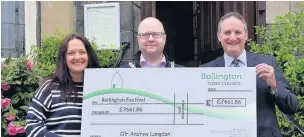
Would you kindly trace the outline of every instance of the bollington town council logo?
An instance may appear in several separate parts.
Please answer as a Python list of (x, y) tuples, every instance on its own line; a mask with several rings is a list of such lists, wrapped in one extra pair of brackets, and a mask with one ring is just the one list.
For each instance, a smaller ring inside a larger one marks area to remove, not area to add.
[(113, 76), (111, 82), (111, 88), (123, 88), (123, 81), (121, 76), (118, 70), (117, 69)]

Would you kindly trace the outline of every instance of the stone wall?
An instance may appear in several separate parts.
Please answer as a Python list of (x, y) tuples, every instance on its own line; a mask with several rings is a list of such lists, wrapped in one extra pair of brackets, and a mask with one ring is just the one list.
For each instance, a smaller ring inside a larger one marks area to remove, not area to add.
[(273, 24), (275, 22), (275, 18), (278, 16), (281, 16), (289, 12), (296, 12), (300, 11), (300, 5), (301, 1), (266, 1), (266, 24), (269, 25)]

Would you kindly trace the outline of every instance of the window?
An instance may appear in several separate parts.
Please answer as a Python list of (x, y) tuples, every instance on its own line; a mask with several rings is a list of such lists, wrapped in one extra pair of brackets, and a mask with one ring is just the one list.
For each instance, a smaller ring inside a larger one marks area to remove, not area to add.
[(24, 18), (25, 14), (24, 9), (24, 1), (1, 1), (1, 57), (4, 58), (10, 57), (15, 58), (19, 57), (23, 55), (24, 55), (25, 47), (25, 22)]

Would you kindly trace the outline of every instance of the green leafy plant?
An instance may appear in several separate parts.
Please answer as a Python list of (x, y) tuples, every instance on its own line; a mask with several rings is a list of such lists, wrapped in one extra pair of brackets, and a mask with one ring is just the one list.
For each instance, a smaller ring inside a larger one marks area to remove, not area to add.
[(39, 80), (38, 76), (35, 72), (34, 63), (25, 56), (15, 59), (7, 58), (1, 65), (1, 91), (2, 95), (1, 102), (1, 111), (2, 117), (1, 132), (2, 130), (1, 136), (25, 136), (24, 131), (25, 119), (29, 104), (35, 90), (38, 86), (37, 82)]
[[(283, 71), (284, 75), (289, 82), (290, 86), (297, 96), (300, 103), (300, 109), (301, 111), (295, 114), (294, 117), (299, 122), (300, 126), (304, 127), (304, 102), (304, 52), (304, 8), (299, 12), (291, 12), (286, 14), (282, 16), (277, 17), (274, 24), (269, 27), (261, 26), (256, 26), (256, 34), (263, 40), (262, 44), (258, 44), (254, 41), (248, 42), (252, 52), (268, 55), (274, 55), (279, 64), (280, 67)], [(287, 121), (277, 109), (277, 114), (279, 122), (279, 126), (283, 133), (287, 137), (303, 137), (303, 135), (298, 132), (296, 128)]]
[(51, 76), (54, 71), (55, 71), (56, 65), (56, 59), (58, 50), (60, 45), (63, 40), (68, 34), (67, 32), (62, 32), (58, 30), (53, 34), (55, 35), (47, 36), (43, 36), (42, 40), (41, 47), (39, 47), (35, 45), (33, 45), (31, 51), (31, 55), (33, 59), (36, 64), (37, 72), (38, 75), (42, 77), (46, 77)]
[(93, 48), (97, 54), (98, 58), (100, 62), (100, 66), (103, 67), (110, 68), (114, 66), (118, 58), (119, 54), (120, 51), (104, 50), (97, 50), (97, 46), (95, 41), (91, 41), (91, 44)]

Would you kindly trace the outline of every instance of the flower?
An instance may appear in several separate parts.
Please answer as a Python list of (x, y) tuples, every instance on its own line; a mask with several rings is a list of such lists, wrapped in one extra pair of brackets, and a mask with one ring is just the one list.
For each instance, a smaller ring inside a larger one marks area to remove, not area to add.
[(5, 83), (1, 83), (1, 89), (4, 89), (2, 90), (7, 91), (10, 87), (10, 85)]
[(8, 134), (11, 135), (16, 135), (17, 133), (17, 128), (16, 130), (17, 127), (11, 123), (9, 123), (8, 126)]
[(23, 126), (20, 126), (16, 128), (18, 134), (19, 133), (24, 133), (24, 129), (25, 130)]
[(1, 64), (1, 68), (4, 69), (8, 68), (7, 67), (7, 65), (5, 64)]
[(24, 126), (17, 126), (12, 124), (14, 123), (9, 123), (8, 126), (8, 134), (11, 135), (16, 135), (18, 133), (24, 133), (24, 129), (25, 131)]
[(15, 124), (14, 126), (12, 122), (8, 124), (8, 127), (15, 126)]
[(13, 114), (8, 114), (6, 117), (7, 120), (12, 121), (16, 119), (15, 115)]
[(11, 100), (7, 98), (6, 98), (2, 100), (1, 104), (1, 108), (3, 108), (3, 109), (10, 105), (11, 104)]
[(27, 61), (26, 66), (28, 70), (32, 71), (33, 69), (33, 62), (31, 61)]

